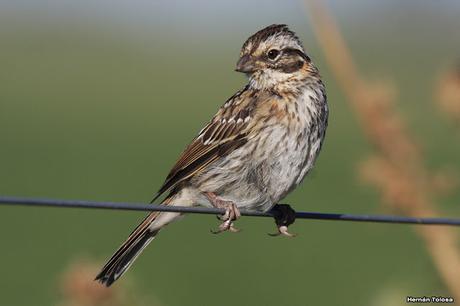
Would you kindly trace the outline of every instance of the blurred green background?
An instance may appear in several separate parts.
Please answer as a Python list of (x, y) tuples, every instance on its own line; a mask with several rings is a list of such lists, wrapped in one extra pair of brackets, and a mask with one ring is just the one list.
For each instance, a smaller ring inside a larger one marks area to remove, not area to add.
[[(386, 213), (375, 190), (360, 182), (357, 167), (372, 151), (342, 94), (337, 87), (311, 31), (302, 1), (230, 1), (225, 3), (209, 1), (72, 1), (0, 1), (0, 195), (140, 202), (149, 201), (182, 150), (226, 99), (246, 83), (245, 76), (233, 71), (241, 45), (250, 34), (271, 23), (287, 23), (298, 33), (322, 74), (327, 87), (331, 113), (326, 143), (314, 171), (299, 189), (284, 200), (299, 210), (352, 213)], [(135, 292), (160, 305), (403, 305), (406, 295), (449, 295), (430, 261), (424, 245), (411, 226), (315, 221), (298, 221), (291, 229), (300, 235), (295, 239), (275, 239), (265, 234), (274, 231), (274, 223), (269, 219), (242, 218), (237, 225), (244, 230), (239, 234), (210, 235), (209, 229), (217, 226), (215, 217), (193, 215), (165, 229), (126, 275), (135, 285)], [(459, 132), (441, 115), (432, 99), (437, 75), (460, 59), (460, 5), (453, 1), (329, 1), (360, 68), (367, 77), (394, 81), (400, 91), (398, 109), (423, 149), (429, 169), (447, 168), (458, 172), (460, 161)], [(93, 210), (0, 207), (0, 305), (56, 305), (60, 299), (59, 284), (62, 273), (75, 260), (84, 256), (103, 264), (142, 217), (142, 213)], [(460, 216), (459, 191), (436, 200), (445, 216)]]

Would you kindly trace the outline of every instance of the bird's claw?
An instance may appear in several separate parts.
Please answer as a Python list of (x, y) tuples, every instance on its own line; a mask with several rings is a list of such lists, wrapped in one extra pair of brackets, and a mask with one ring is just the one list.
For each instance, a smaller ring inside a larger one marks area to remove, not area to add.
[(219, 226), (218, 230), (211, 230), (212, 233), (217, 234), (228, 231), (235, 233), (241, 231), (233, 226), (233, 222), (241, 217), (241, 213), (235, 203), (219, 199), (215, 194), (211, 193), (207, 193), (205, 194), (213, 206), (217, 208), (225, 208), (225, 213), (216, 217), (223, 222)]
[(295, 237), (298, 235), (296, 234), (292, 234), (288, 232), (288, 227), (283, 225), (283, 226), (278, 227), (278, 233), (270, 233), (267, 235), (274, 237), (281, 235), (288, 237)]
[(277, 226), (278, 232), (273, 234), (268, 234), (271, 236), (277, 236), (282, 235), (288, 237), (294, 237), (298, 234), (292, 234), (288, 232), (288, 226), (295, 222), (295, 216), (296, 212), (288, 204), (278, 204), (273, 207), (272, 212)]
[(240, 229), (234, 227), (233, 223), (231, 220), (227, 220), (225, 221), (218, 226), (220, 227), (216, 230), (212, 230), (211, 228), (211, 232), (214, 234), (218, 234), (227, 231), (234, 233), (240, 232)]

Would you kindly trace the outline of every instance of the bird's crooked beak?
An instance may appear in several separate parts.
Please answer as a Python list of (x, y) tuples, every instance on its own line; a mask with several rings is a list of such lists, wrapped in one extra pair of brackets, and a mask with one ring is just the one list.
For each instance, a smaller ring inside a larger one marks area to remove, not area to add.
[(236, 71), (244, 73), (251, 73), (255, 71), (254, 63), (250, 56), (248, 55), (244, 55), (244, 56), (240, 58), (236, 66)]

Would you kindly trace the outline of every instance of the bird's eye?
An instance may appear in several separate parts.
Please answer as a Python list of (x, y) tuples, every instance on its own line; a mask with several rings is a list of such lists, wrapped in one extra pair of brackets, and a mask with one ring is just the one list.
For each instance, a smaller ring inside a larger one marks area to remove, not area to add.
[(273, 60), (279, 55), (280, 51), (276, 49), (272, 49), (268, 51), (267, 55), (270, 60)]

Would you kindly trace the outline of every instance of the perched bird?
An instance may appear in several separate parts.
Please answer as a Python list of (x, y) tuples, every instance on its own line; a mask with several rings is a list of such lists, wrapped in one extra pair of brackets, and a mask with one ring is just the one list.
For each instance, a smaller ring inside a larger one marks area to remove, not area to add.
[[(193, 206), (198, 205), (225, 209), (225, 214), (221, 217), (222, 223), (216, 233), (226, 231), (238, 231), (232, 223), (240, 217), (239, 209), (262, 211), (276, 210), (275, 219), (279, 234), (291, 236), (286, 227), (294, 221), (294, 211), (289, 207), (276, 204), (299, 185), (312, 168), (319, 153), (324, 139), (328, 120), (328, 109), (325, 90), (318, 71), (305, 51), (298, 37), (285, 25), (271, 25), (250, 36), (242, 47), (236, 71), (244, 73), (249, 77), (249, 83), (225, 102), (218, 112), (184, 151), (172, 169), (152, 202), (162, 195), (168, 193), (161, 205)], [(161, 212), (151, 212), (131, 234), (105, 265), (96, 278), (108, 287), (122, 275), (163, 227), (180, 217), (181, 213)]]

